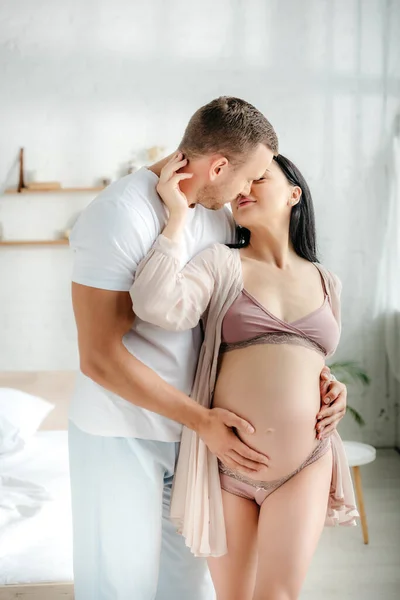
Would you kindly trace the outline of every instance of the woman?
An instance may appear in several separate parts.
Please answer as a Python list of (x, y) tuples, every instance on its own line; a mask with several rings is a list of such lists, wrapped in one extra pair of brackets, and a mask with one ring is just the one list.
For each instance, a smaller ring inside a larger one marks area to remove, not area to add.
[(131, 293), (135, 313), (141, 318), (168, 329), (179, 330), (194, 327), (202, 317), (204, 336), (192, 397), (204, 405), (229, 409), (253, 424), (256, 433), (240, 435), (241, 439), (268, 457), (268, 467), (256, 474), (243, 459), (241, 472), (233, 471), (212, 455), (194, 432), (184, 429), (170, 512), (195, 555), (207, 556), (218, 600), (297, 599), (325, 522), (353, 525), (357, 515), (349, 470), (340, 438), (336, 432), (325, 438), (321, 435), (315, 438), (315, 418), (320, 406), (319, 376), (326, 358), (334, 353), (340, 338), (340, 284), (337, 278), (317, 263), (313, 206), (308, 186), (298, 169), (287, 159), (279, 154), (260, 181), (254, 183), (249, 197), (241, 197), (232, 203), (232, 211), (239, 228), (239, 241), (235, 249), (217, 244), (198, 255), (180, 272), (178, 257), (188, 206), (178, 184), (190, 174), (177, 172), (186, 164), (176, 156), (163, 168), (157, 190), (169, 209), (169, 221), (152, 250), (139, 267)]

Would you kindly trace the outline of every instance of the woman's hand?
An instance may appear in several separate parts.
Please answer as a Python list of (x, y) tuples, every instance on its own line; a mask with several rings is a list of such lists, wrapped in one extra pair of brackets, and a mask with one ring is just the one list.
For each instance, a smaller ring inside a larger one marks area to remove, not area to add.
[(193, 173), (178, 173), (178, 171), (187, 165), (187, 159), (183, 158), (183, 154), (180, 152), (174, 154), (172, 158), (168, 161), (161, 171), (159, 181), (156, 189), (161, 198), (169, 210), (170, 216), (185, 215), (188, 209), (188, 204), (186, 196), (181, 190), (179, 185), (181, 181), (192, 177)]
[(184, 167), (187, 163), (187, 159), (184, 159), (182, 153), (175, 153), (161, 171), (159, 182), (157, 186), (157, 191), (169, 211), (169, 219), (167, 225), (163, 231), (164, 236), (175, 242), (179, 242), (185, 225), (188, 208), (187, 196), (180, 190), (179, 183), (183, 180), (191, 178), (194, 175), (190, 173), (177, 173), (177, 171)]

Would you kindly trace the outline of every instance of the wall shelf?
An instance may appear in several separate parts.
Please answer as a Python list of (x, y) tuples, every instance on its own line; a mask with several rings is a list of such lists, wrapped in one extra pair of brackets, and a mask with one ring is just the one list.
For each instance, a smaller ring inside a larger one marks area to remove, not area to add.
[(103, 186), (97, 186), (93, 187), (73, 187), (39, 190), (35, 189), (31, 189), (23, 188), (19, 193), (17, 189), (6, 189), (3, 193), (8, 195), (11, 194), (17, 195), (38, 194), (47, 194), (70, 193), (97, 192), (104, 190), (106, 188)]
[(53, 240), (0, 240), (0, 246), (14, 247), (17, 246), (58, 246), (69, 245), (69, 239), (55, 239)]

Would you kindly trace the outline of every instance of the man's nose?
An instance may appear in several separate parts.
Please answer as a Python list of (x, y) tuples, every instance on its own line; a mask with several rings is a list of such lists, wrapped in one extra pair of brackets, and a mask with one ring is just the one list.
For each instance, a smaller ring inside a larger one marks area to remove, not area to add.
[(252, 182), (248, 182), (245, 186), (242, 191), (242, 195), (244, 196), (248, 196), (250, 194), (252, 185)]

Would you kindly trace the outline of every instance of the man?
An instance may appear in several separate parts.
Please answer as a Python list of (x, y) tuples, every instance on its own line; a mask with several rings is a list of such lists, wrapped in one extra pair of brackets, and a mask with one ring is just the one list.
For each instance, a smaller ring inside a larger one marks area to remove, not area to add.
[[(138, 263), (146, 255), (165, 223), (166, 210), (156, 192), (157, 178), (166, 159), (148, 169), (143, 169), (118, 181), (105, 190), (82, 214), (72, 233), (71, 244), (75, 252), (72, 293), (78, 336), (81, 369), (70, 411), (69, 437), (73, 517), (75, 600), (210, 600), (215, 596), (205, 562), (193, 557), (167, 517), (182, 424), (197, 431), (211, 450), (234, 469), (246, 465), (258, 470), (266, 458), (243, 444), (231, 429), (247, 430), (251, 426), (229, 411), (202, 408), (189, 398), (201, 342), (200, 328), (176, 334), (162, 330), (134, 318), (129, 293)], [(226, 243), (233, 240), (234, 228), (231, 215), (223, 205), (241, 195), (248, 195), (253, 181), (260, 179), (278, 151), (278, 141), (273, 128), (264, 116), (250, 104), (236, 98), (222, 97), (197, 110), (188, 125), (179, 148), (188, 160), (194, 176), (184, 182), (186, 196), (193, 207), (187, 224), (182, 264), (214, 242)], [(337, 400), (325, 409), (327, 420), (321, 422), (327, 431), (337, 423), (345, 408), (345, 388), (338, 383), (330, 385), (328, 398)], [(323, 396), (329, 388), (326, 381)]]

